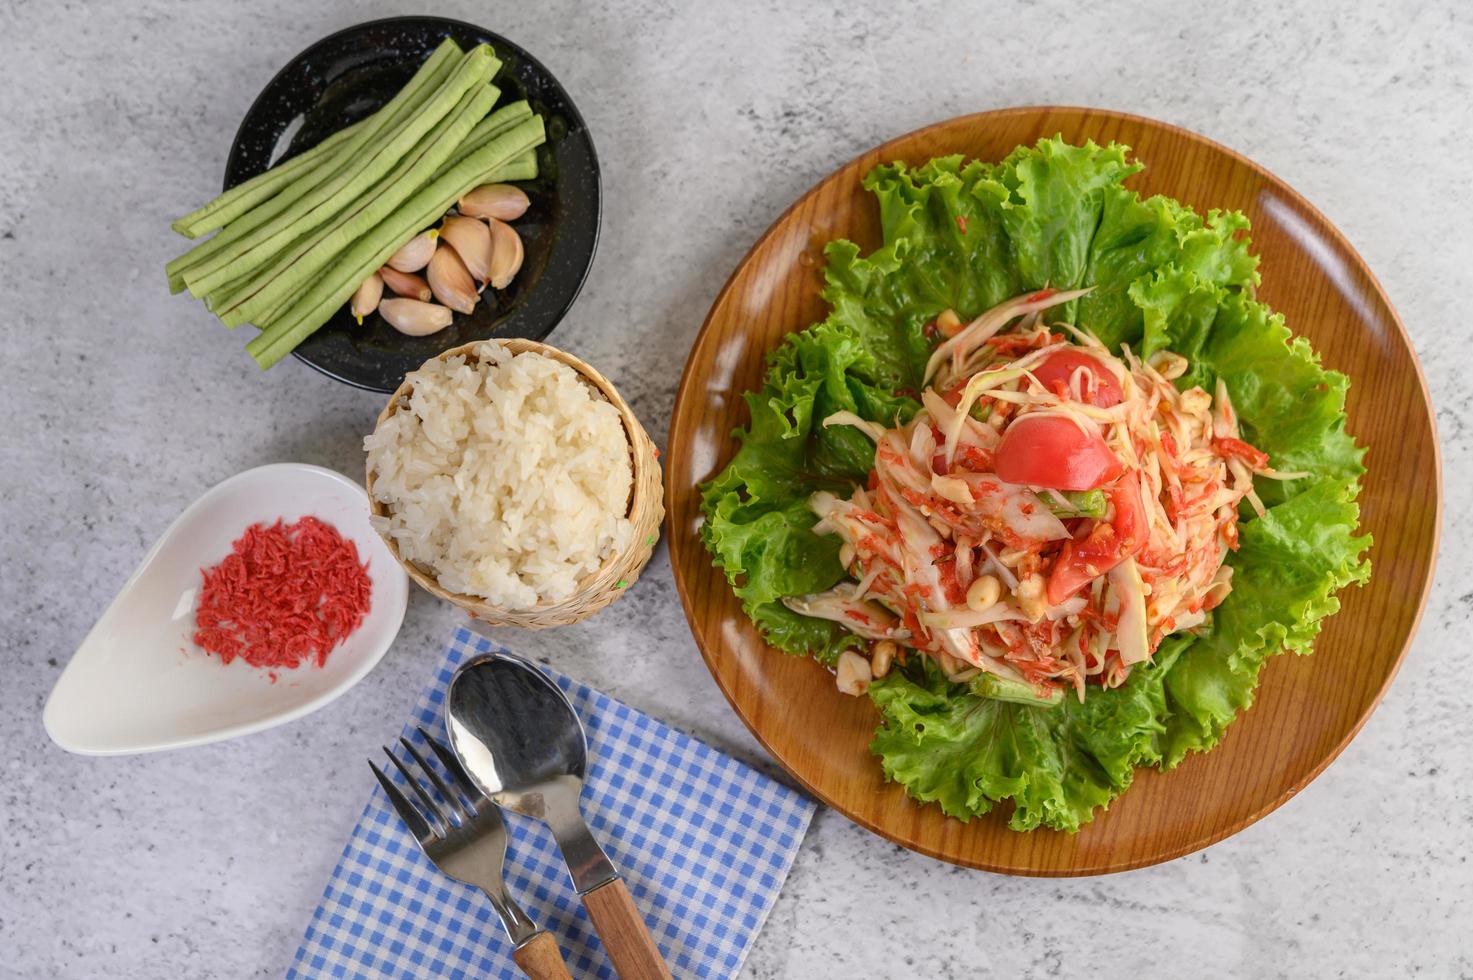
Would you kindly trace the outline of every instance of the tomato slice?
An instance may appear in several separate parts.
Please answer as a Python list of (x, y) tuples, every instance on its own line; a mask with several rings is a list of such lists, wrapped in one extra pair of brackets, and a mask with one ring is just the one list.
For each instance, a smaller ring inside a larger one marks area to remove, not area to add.
[(1114, 528), (1109, 524), (1101, 521), (1093, 523), (1074, 538), (1066, 542), (1051, 572), (1046, 588), (1046, 599), (1051, 606), (1062, 602), (1097, 577), (1107, 572), (1122, 560), (1119, 544)]
[(1140, 491), (1140, 475), (1138, 470), (1132, 470), (1107, 491), (1115, 511), (1113, 523), (1095, 522), (1084, 528), (1064, 545), (1047, 582), (1046, 599), (1052, 606), (1062, 602), (1096, 577), (1107, 573), (1127, 557), (1136, 555), (1145, 547), (1149, 539), (1146, 514)]
[(1140, 470), (1131, 470), (1106, 492), (1114, 509), (1113, 525), (1120, 544), (1122, 556), (1134, 556), (1144, 549), (1149, 540), (1148, 520), (1141, 494)]
[(1122, 470), (1122, 464), (1097, 433), (1087, 432), (1068, 418), (1050, 415), (1025, 415), (1012, 423), (1005, 432), (995, 454), (995, 473), (1007, 482), (1060, 490), (1082, 491), (1096, 489), (1117, 478)]
[(1119, 404), (1124, 397), (1116, 377), (1096, 358), (1081, 350), (1065, 348), (1050, 355), (1031, 371), (1046, 390), (1056, 392), (1062, 387), (1066, 389), (1072, 375), (1080, 368), (1087, 370), (1094, 379), (1093, 389), (1089, 396), (1089, 402), (1097, 407), (1106, 408)]

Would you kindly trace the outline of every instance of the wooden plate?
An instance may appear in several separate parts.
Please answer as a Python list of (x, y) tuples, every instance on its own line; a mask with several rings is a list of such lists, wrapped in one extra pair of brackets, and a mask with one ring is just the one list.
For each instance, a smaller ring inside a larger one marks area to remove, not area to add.
[[(1428, 392), (1406, 332), (1374, 277), (1341, 234), (1303, 198), (1258, 165), (1198, 135), (1148, 119), (1105, 111), (1050, 107), (1001, 110), (948, 120), (886, 143), (839, 169), (794, 204), (753, 247), (716, 300), (687, 362), (672, 421), (667, 466), (671, 551), (678, 589), (699, 647), (718, 684), (748, 727), (785, 768), (812, 792), (859, 824), (908, 848), (957, 864), (1006, 873), (1057, 876), (1116, 872), (1168, 860), (1224, 839), (1281, 805), (1325, 768), (1357, 732), (1385, 691), (1410, 643), (1428, 594), (1440, 524), (1440, 462)], [(1144, 193), (1164, 193), (1197, 208), (1239, 208), (1250, 217), (1263, 280), (1259, 295), (1314, 345), (1326, 364), (1351, 376), (1349, 428), (1371, 451), (1361, 500), (1363, 527), (1375, 536), (1371, 584), (1342, 593), (1343, 609), (1325, 625), (1312, 657), (1277, 656), (1263, 674), (1255, 706), (1238, 719), (1216, 750), (1191, 757), (1173, 772), (1139, 771), (1132, 788), (1076, 835), (1007, 830), (1008, 805), (968, 824), (945, 817), (936, 806), (916, 804), (897, 784), (885, 784), (878, 761), (867, 748), (879, 716), (868, 700), (839, 696), (829, 673), (809, 659), (787, 657), (764, 644), (700, 542), (699, 485), (726, 464), (735, 447), (730, 431), (749, 420), (740, 394), (760, 384), (766, 351), (827, 313), (820, 296), (823, 245), (838, 236), (853, 239), (866, 253), (880, 244), (877, 207), (859, 181), (875, 164), (900, 159), (914, 164), (952, 152), (991, 161), (1057, 132), (1070, 141), (1125, 142), (1147, 169), (1130, 183)]]

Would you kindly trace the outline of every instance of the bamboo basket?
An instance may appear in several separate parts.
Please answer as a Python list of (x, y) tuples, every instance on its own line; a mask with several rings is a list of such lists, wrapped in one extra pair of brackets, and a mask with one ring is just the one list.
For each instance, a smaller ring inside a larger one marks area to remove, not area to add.
[[(513, 354), (532, 352), (566, 363), (620, 412), (632, 454), (633, 480), (627, 514), (634, 526), (628, 549), (612, 554), (598, 570), (584, 577), (569, 598), (524, 609), (508, 609), (496, 606), (481, 597), (452, 592), (442, 588), (430, 570), (402, 557), (395, 541), (385, 536), (387, 546), (413, 581), (430, 593), (467, 611), (474, 617), (493, 625), (538, 629), (577, 623), (608, 605), (634, 583), (652, 555), (664, 514), (662, 483), (657, 450), (636, 416), (606, 377), (578, 358), (542, 343), (521, 339), (507, 339), (499, 341)], [(379, 425), (397, 410), (411, 389), (407, 380), (394, 392), (378, 418)], [(389, 508), (374, 497), (374, 478), (370, 469), (366, 482), (372, 513), (387, 517)], [(459, 354), (473, 360), (472, 350), (480, 341), (445, 351), (437, 356), (440, 361)]]

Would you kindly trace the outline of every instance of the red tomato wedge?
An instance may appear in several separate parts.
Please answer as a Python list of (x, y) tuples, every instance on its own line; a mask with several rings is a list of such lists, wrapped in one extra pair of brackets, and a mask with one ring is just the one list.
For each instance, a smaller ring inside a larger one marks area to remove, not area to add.
[(1139, 470), (1131, 470), (1106, 492), (1114, 510), (1113, 525), (1122, 548), (1122, 556), (1134, 556), (1144, 549), (1149, 541), (1149, 531), (1145, 507), (1141, 495), (1141, 482)]
[(1057, 605), (1097, 577), (1107, 572), (1122, 560), (1118, 539), (1112, 526), (1103, 522), (1095, 522), (1074, 538), (1066, 542), (1050, 574), (1046, 589), (1046, 599), (1050, 605)]
[(1132, 470), (1107, 491), (1115, 512), (1112, 523), (1097, 522), (1085, 528), (1064, 545), (1047, 582), (1046, 599), (1052, 605), (1060, 603), (1098, 576), (1106, 574), (1127, 557), (1132, 557), (1143, 550), (1149, 539), (1145, 509), (1142, 501), (1139, 470)]
[(1119, 404), (1123, 398), (1121, 387), (1114, 375), (1096, 358), (1081, 350), (1063, 349), (1050, 355), (1031, 371), (1046, 391), (1057, 393), (1061, 388), (1066, 389), (1073, 373), (1083, 367), (1094, 379), (1093, 389), (1089, 394), (1089, 403), (1097, 407), (1106, 408)]
[(1026, 415), (1013, 422), (1005, 432), (995, 454), (995, 472), (1003, 481), (1059, 490), (1083, 491), (1099, 488), (1117, 478), (1122, 470), (1122, 464), (1097, 433), (1086, 432), (1068, 418), (1050, 415)]

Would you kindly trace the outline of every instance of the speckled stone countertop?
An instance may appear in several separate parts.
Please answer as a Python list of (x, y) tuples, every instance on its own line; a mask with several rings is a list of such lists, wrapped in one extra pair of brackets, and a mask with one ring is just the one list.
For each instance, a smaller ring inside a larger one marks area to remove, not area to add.
[[(1473, 17), (1458, 0), (1395, 4), (1075, 4), (767, 4), (559, 3), (436, 4), (436, 12), (482, 22), (529, 48), (563, 79), (590, 123), (603, 161), (607, 207), (601, 251), (581, 300), (551, 340), (602, 367), (662, 443), (678, 373), (709, 303), (748, 245), (804, 188), (869, 145), (940, 118), (984, 108), (1039, 103), (1099, 105), (1154, 116), (1206, 134), (1269, 167), (1326, 212), (1370, 262), (1417, 341), (1439, 411), (1449, 514), (1436, 589), (1415, 646), (1383, 705), (1339, 762), (1282, 809), (1227, 842), (1162, 866), (1097, 880), (1024, 880), (963, 871), (899, 849), (822, 809), (743, 975), (754, 978), (1015, 976), (1451, 977), (1473, 973), (1473, 716), (1463, 665), (1473, 618), (1473, 408), (1468, 297), (1472, 295)], [(180, 247), (167, 222), (213, 194), (238, 119), (275, 68), (313, 40), (357, 21), (404, 12), (380, 2), (0, 3), (0, 358), (9, 376), (0, 468), (5, 570), (0, 580), (0, 977), (278, 977), (284, 970), (372, 782), (362, 758), (399, 728), (458, 616), (416, 593), (396, 648), (362, 684), (319, 714), (259, 736), (176, 753), (103, 760), (67, 756), (45, 738), (39, 711), (59, 669), (154, 538), (201, 489), (251, 465), (298, 459), (355, 474), (381, 397), (334, 384), (292, 360), (263, 375), (200, 307), (167, 295), (160, 268)], [(634, 591), (591, 623), (542, 634), (506, 633), (505, 642), (774, 772), (717, 691), (687, 634), (663, 548)]]

